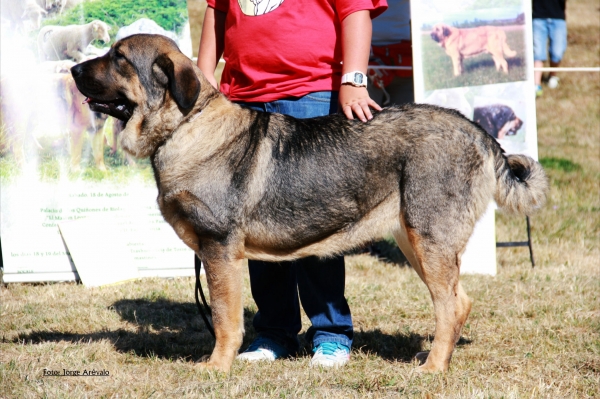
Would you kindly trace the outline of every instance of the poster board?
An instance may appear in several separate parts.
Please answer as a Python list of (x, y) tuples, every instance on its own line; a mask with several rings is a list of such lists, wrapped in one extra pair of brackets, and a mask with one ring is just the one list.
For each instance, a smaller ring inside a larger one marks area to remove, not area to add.
[[(488, 0), (419, 0), (411, 2), (411, 22), (415, 95), (415, 102), (433, 104), (456, 109), (468, 118), (481, 124), (488, 133), (495, 137), (507, 153), (523, 153), (537, 159), (537, 143), (531, 23), (531, 3), (525, 0), (510, 0), (503, 2)], [(461, 272), (496, 275), (495, 232), (494, 204), (490, 204), (486, 215), (479, 221), (463, 255)], [(494, 57), (484, 48), (498, 47)]]
[[(194, 254), (178, 238), (162, 218), (156, 204), (157, 191), (149, 159), (135, 160), (123, 152), (118, 143), (118, 127), (113, 118), (90, 112), (68, 71), (75, 63), (104, 54), (115, 40), (137, 33), (163, 34), (175, 40), (186, 55), (192, 56), (187, 0), (130, 0), (119, 2), (104, 0), (69, 2), (70, 8), (60, 9), (57, 2), (46, 2), (48, 9), (28, 9), (27, 18), (23, 18), (25, 3), (11, 0), (3, 3), (0, 42), (2, 117), (0, 135), (0, 231), (4, 282), (76, 280), (79, 276), (68, 249), (80, 242), (107, 252), (122, 253), (121, 248), (129, 248), (130, 254), (143, 252), (144, 256), (132, 256), (140, 276), (177, 276), (194, 274)], [(111, 235), (110, 224), (88, 222), (66, 246), (58, 226), (90, 217), (123, 222), (112, 225), (115, 230)], [(120, 234), (124, 228), (131, 229), (132, 235)], [(71, 39), (79, 44), (66, 46), (65, 41)], [(170, 252), (180, 254), (166, 258), (162, 255)], [(89, 43), (84, 37), (93, 37)]]

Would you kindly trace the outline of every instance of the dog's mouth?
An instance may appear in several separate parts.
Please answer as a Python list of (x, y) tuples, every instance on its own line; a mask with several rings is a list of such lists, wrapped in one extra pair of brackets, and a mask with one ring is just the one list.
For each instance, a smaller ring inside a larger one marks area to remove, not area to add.
[(114, 117), (126, 123), (131, 117), (133, 113), (134, 107), (128, 100), (124, 99), (117, 99), (110, 101), (103, 101), (88, 97), (83, 103), (87, 103), (92, 111), (103, 113)]

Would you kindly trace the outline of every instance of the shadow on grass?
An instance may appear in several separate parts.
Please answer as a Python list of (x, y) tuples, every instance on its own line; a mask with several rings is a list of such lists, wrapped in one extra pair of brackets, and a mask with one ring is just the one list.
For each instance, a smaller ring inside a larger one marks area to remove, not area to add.
[[(109, 341), (119, 353), (131, 353), (140, 357), (156, 358), (196, 362), (212, 352), (214, 345), (214, 340), (201, 319), (195, 303), (183, 303), (160, 299), (156, 300), (142, 299), (129, 299), (116, 301), (109, 309), (118, 313), (122, 320), (133, 325), (134, 329), (101, 330), (89, 333), (73, 333), (61, 331), (36, 331), (26, 334), (19, 334), (12, 343), (29, 345), (47, 342), (59, 342), (84, 343)], [(375, 354), (386, 360), (411, 362), (417, 353), (423, 350), (423, 343), (433, 338), (411, 333), (402, 333), (388, 334), (377, 329), (370, 331), (356, 331), (353, 346), (355, 351)], [(245, 307), (244, 312), (244, 324), (246, 332), (242, 348), (246, 348), (255, 337), (252, 322), (255, 312)], [(298, 356), (311, 356), (310, 344), (304, 340), (305, 334), (300, 334), (301, 348)], [(458, 345), (463, 345), (472, 342), (461, 338)]]
[[(492, 84), (495, 83), (493, 72), (496, 68), (494, 61), (490, 58), (481, 56), (471, 60), (466, 60), (463, 64), (465, 69), (464, 73), (476, 73), (480, 70), (484, 70), (485, 73), (490, 72), (490, 80), (488, 84)], [(516, 75), (514, 76), (509, 75), (508, 79), (524, 80), (526, 76), (525, 65), (524, 59), (519, 56), (511, 58), (506, 58), (509, 73)], [(501, 70), (497, 73), (503, 73)]]
[[(34, 331), (28, 334), (21, 334), (13, 340), (14, 343), (29, 344), (36, 344), (44, 342), (59, 342), (63, 341), (75, 343), (109, 341), (119, 353), (132, 353), (141, 357), (153, 357), (174, 360), (199, 361), (204, 356), (211, 353), (214, 346), (214, 339), (210, 334), (200, 316), (195, 303), (187, 302), (176, 302), (163, 299), (154, 300), (144, 299), (128, 299), (115, 302), (109, 309), (118, 313), (122, 320), (131, 324), (135, 328), (110, 330), (107, 329), (89, 333), (72, 333), (60, 331)], [(254, 314), (252, 310), (244, 309), (244, 320), (245, 328), (249, 330)]]
[[(417, 353), (425, 351), (424, 343), (433, 341), (433, 336), (429, 335), (425, 336), (411, 332), (404, 333), (400, 332), (392, 334), (385, 333), (378, 329), (368, 331), (354, 331), (353, 352), (357, 352), (375, 355), (387, 361), (397, 361), (407, 363), (413, 362)], [(308, 342), (302, 349), (299, 356), (307, 357), (312, 356)], [(471, 340), (461, 337), (456, 346), (461, 346), (471, 344)], [(299, 336), (303, 338), (304, 334)]]

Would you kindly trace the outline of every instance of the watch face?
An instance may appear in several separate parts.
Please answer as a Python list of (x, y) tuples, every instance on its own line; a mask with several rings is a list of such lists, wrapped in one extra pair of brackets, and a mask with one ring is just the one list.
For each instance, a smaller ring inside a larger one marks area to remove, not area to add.
[(363, 82), (363, 75), (361, 74), (356, 73), (354, 76), (354, 82), (358, 84), (362, 84)]

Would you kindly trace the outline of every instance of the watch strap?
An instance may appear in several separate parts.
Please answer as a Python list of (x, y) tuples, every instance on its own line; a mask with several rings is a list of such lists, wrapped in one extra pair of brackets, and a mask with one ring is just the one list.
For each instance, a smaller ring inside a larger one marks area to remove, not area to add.
[(348, 84), (357, 87), (367, 87), (367, 75), (360, 71), (353, 71), (343, 75), (342, 78), (341, 84)]

